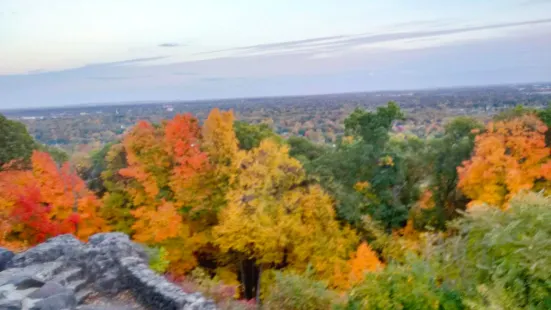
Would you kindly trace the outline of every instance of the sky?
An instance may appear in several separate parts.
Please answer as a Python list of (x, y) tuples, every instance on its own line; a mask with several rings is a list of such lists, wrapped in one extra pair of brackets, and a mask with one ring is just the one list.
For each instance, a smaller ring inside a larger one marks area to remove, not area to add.
[(0, 0), (0, 109), (157, 100), (184, 100), (328, 93), (551, 81), (551, 0), (231, 0)]

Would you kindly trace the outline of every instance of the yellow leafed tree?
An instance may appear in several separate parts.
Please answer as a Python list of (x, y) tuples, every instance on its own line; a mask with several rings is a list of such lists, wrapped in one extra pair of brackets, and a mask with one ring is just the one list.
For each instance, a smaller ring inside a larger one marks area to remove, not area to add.
[(319, 277), (334, 282), (335, 270), (346, 269), (346, 259), (357, 243), (357, 236), (347, 228), (341, 229), (336, 220), (330, 197), (316, 185), (309, 185), (300, 163), (288, 155), (288, 148), (270, 140), (263, 140), (259, 147), (247, 152), (239, 151), (235, 165), (237, 176), (232, 188), (227, 195), (228, 205), (219, 215), (220, 224), (214, 228), (216, 243), (224, 253), (241, 253), (242, 256), (253, 260), (257, 268), (274, 269), (286, 267), (299, 271), (304, 271), (310, 263)]
[(222, 112), (215, 108), (209, 114), (202, 128), (202, 150), (207, 154), (210, 168), (201, 178), (201, 186), (209, 193), (203, 200), (202, 207), (207, 214), (203, 214), (207, 225), (215, 224), (217, 220), (216, 216), (219, 210), (226, 206), (226, 195), (236, 175), (235, 162), (238, 151), (238, 142), (233, 127), (234, 117), (232, 111), (228, 111)]

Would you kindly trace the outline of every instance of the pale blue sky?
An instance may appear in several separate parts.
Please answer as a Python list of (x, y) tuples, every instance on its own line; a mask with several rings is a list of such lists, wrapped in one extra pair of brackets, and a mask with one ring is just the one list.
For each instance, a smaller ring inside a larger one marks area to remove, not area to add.
[(551, 1), (547, 0), (299, 0), (196, 0), (0, 0), (0, 108), (30, 107), (138, 100), (166, 100), (304, 94), (389, 89), (543, 81), (551, 79)]

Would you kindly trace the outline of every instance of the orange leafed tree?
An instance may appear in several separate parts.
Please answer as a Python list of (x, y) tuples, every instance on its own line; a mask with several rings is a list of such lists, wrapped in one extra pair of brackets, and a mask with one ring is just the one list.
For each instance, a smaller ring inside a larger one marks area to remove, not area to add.
[(0, 242), (15, 244), (19, 242), (31, 245), (42, 241), (49, 237), (65, 233), (72, 233), (85, 240), (92, 234), (106, 229), (105, 223), (99, 215), (100, 204), (95, 195), (86, 188), (85, 184), (76, 174), (67, 162), (59, 168), (49, 154), (35, 151), (31, 158), (32, 170), (15, 171), (11, 170), (0, 172), (0, 188), (4, 189), (0, 193), (0, 211), (1, 231)]
[(536, 187), (545, 186), (551, 177), (550, 162), (550, 150), (545, 144), (545, 134), (547, 127), (536, 117), (532, 115), (526, 115), (512, 120), (490, 123), (487, 127), (487, 131), (476, 138), (474, 153), (471, 159), (458, 168), (459, 179), (458, 186), (466, 196), (472, 199), (470, 206), (482, 203), (506, 208), (508, 202), (514, 195), (523, 190), (530, 190)]
[(182, 274), (195, 266), (196, 262), (194, 254), (207, 240), (204, 233), (205, 227), (198, 223), (195, 213), (207, 203), (211, 188), (205, 185), (206, 174), (212, 170), (206, 153), (201, 150), (201, 130), (198, 120), (190, 114), (177, 115), (172, 119), (157, 126), (144, 121), (139, 122), (125, 137), (122, 143), (126, 157), (127, 166), (119, 170), (119, 174), (126, 178), (127, 182), (123, 182), (125, 190), (132, 199), (132, 208), (130, 212), (136, 220), (132, 223), (133, 239), (155, 246), (164, 246), (169, 253), (172, 272)]
[(137, 181), (131, 192), (135, 205), (141, 205), (151, 203), (157, 196), (162, 188), (168, 185), (169, 177), (170, 160), (163, 144), (162, 130), (145, 121), (140, 121), (125, 137), (123, 142), (126, 152), (128, 167), (122, 169), (118, 172), (125, 177), (132, 178)]
[(354, 284), (362, 281), (366, 272), (372, 272), (377, 270), (383, 267), (383, 265), (375, 253), (366, 242), (362, 242), (359, 246), (357, 250), (349, 261), (350, 270), (350, 274), (349, 278), (350, 284)]

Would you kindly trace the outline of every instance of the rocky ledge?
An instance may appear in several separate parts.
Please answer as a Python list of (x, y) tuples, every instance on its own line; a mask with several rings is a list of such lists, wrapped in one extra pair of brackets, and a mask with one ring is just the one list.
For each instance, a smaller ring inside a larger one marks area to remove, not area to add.
[[(24, 252), (15, 254), (0, 247), (0, 310), (63, 310), (67, 309), (90, 310), (157, 309), (182, 309), (207, 310), (216, 309), (215, 304), (198, 293), (188, 294), (148, 268), (147, 256), (141, 246), (134, 243), (123, 233), (101, 233), (90, 237), (88, 243), (82, 243), (71, 235), (63, 235), (55, 237)], [(106, 300), (129, 292), (134, 302), (93, 305), (90, 301), (94, 295)]]

